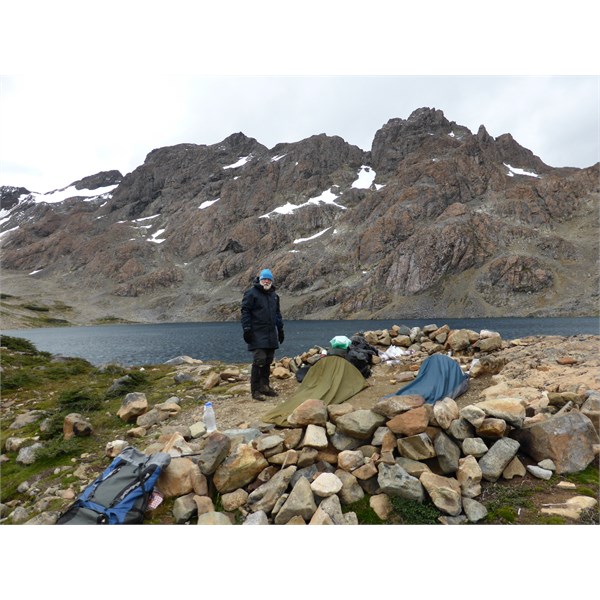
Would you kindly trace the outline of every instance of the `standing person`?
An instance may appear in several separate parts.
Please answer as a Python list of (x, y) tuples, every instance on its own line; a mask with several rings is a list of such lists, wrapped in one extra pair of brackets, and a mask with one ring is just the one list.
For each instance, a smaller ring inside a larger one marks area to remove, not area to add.
[(244, 293), (241, 305), (241, 319), (244, 340), (248, 345), (248, 350), (253, 352), (253, 358), (251, 372), (251, 393), (253, 399), (263, 401), (267, 399), (263, 396), (278, 396), (277, 392), (269, 385), (270, 371), (270, 366), (273, 361), (275, 351), (284, 340), (284, 331), (279, 298), (273, 285), (273, 275), (269, 269), (263, 269), (255, 279), (253, 286)]

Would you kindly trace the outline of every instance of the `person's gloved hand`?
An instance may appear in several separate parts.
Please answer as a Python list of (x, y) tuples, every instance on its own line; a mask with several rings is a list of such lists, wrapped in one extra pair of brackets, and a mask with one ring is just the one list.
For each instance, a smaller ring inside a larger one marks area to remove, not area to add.
[(283, 329), (279, 329), (278, 332), (278, 339), (279, 343), (283, 343), (284, 341), (284, 331)]
[(252, 331), (249, 329), (245, 329), (243, 332), (243, 338), (246, 343), (250, 344), (252, 340)]

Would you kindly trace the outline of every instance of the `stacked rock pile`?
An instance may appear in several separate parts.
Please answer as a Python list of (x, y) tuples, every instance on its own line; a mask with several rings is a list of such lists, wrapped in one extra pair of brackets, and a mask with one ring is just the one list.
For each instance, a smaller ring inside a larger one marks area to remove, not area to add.
[[(423, 356), (441, 352), (446, 352), (454, 355), (459, 363), (467, 364), (474, 355), (482, 355), (487, 356), (506, 345), (500, 334), (494, 331), (482, 330), (478, 332), (466, 329), (452, 329), (446, 324), (439, 327), (435, 324), (430, 324), (423, 327), (408, 327), (404, 325), (394, 325), (388, 329), (360, 332), (356, 333), (367, 343), (379, 350), (380, 355), (372, 358), (374, 364), (400, 357), (407, 364), (421, 360)], [(273, 376), (281, 378), (288, 377), (304, 365), (312, 365), (320, 359), (326, 350), (320, 346), (316, 346), (293, 358), (286, 357), (275, 363), (273, 370)]]
[[(174, 513), (177, 522), (186, 522), (198, 514), (198, 523), (231, 522), (241, 515), (244, 524), (351, 523), (357, 519), (353, 513), (342, 513), (342, 507), (370, 495), (369, 503), (383, 520), (391, 509), (390, 497), (395, 496), (422, 502), (428, 499), (439, 509), (441, 522), (478, 522), (486, 516), (486, 507), (476, 499), (481, 493), (481, 482), (523, 476), (527, 473), (547, 480), (551, 475), (582, 470), (593, 461), (599, 437), (584, 409), (598, 404), (597, 391), (579, 397), (572, 412), (573, 402), (546, 396), (541, 398), (496, 397), (459, 409), (455, 400), (448, 397), (430, 406), (419, 396), (396, 396), (379, 400), (370, 410), (354, 409), (351, 402), (327, 407), (319, 399), (307, 400), (288, 417), (289, 428), (266, 426), (212, 433), (195, 443), (181, 438), (166, 442), (191, 457), (173, 460), (188, 460), (190, 470), (199, 469), (192, 479), (205, 478), (201, 489), (218, 493), (225, 513), (218, 514), (192, 490), (176, 499)], [(421, 328), (393, 327), (389, 330), (364, 332), (364, 341), (383, 350), (395, 347), (405, 350), (403, 362), (409, 366), (436, 352), (448, 352), (475, 377), (480, 372), (498, 372), (503, 364), (492, 355), (505, 344), (498, 333), (485, 331), (453, 330), (432, 325)], [(290, 377), (301, 365), (314, 364), (324, 353), (318, 346), (292, 359), (282, 359), (273, 369), (275, 377)], [(520, 451), (533, 459), (534, 464), (524, 465), (517, 455)], [(159, 450), (159, 443), (148, 450)]]
[[(356, 522), (356, 515), (342, 512), (342, 507), (368, 496), (372, 508), (384, 520), (390, 513), (392, 496), (423, 502), (429, 499), (440, 510), (440, 521), (446, 523), (479, 522), (488, 512), (479, 500), (482, 482), (523, 476), (529, 471), (533, 476), (548, 479), (554, 471), (559, 474), (581, 470), (592, 462), (598, 437), (591, 420), (579, 411), (561, 410), (544, 418), (527, 417), (527, 403), (517, 398), (498, 398), (459, 408), (454, 399), (448, 397), (430, 406), (419, 396), (396, 396), (381, 399), (369, 410), (352, 408), (351, 402), (327, 407), (321, 400), (306, 400), (288, 418), (289, 428), (269, 426), (210, 433), (194, 443), (177, 434), (164, 441), (160, 440), (146, 451), (167, 450), (175, 457), (157, 485), (165, 496), (176, 496), (174, 515), (176, 522), (184, 523), (197, 516), (197, 523), (230, 523), (240, 516), (244, 524), (346, 524)], [(224, 511), (217, 513), (210, 497), (219, 493)], [(531, 456), (535, 462), (526, 467), (517, 455), (520, 450)], [(181, 481), (187, 481), (189, 489), (181, 488)], [(187, 466), (183, 469), (176, 466), (179, 461)], [(587, 401), (598, 400), (591, 394)]]

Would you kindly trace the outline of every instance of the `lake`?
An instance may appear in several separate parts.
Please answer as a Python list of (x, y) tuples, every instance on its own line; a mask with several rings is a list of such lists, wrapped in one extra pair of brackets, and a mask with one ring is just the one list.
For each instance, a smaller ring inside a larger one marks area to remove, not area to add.
[[(215, 360), (231, 363), (251, 362), (251, 355), (242, 339), (241, 325), (237, 322), (193, 322), (189, 323), (127, 324), (75, 327), (5, 330), (1, 334), (29, 339), (39, 350), (58, 355), (83, 358), (97, 366), (105, 364), (120, 364), (124, 366), (158, 364), (181, 355), (208, 361)], [(600, 320), (596, 317), (562, 318), (509, 318), (482, 319), (421, 319), (326, 321), (285, 321), (285, 341), (275, 355), (276, 359), (286, 356), (293, 357), (316, 345), (325, 347), (335, 335), (351, 336), (357, 332), (389, 328), (393, 325), (419, 326), (448, 324), (452, 329), (464, 328), (480, 331), (484, 329), (496, 331), (506, 340), (533, 335), (553, 335), (568, 336), (582, 334), (600, 335)]]

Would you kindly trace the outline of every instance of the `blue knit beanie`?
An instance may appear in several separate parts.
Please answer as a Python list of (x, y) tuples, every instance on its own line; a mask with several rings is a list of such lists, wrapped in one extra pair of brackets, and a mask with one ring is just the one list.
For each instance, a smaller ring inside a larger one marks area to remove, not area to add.
[(260, 272), (259, 279), (268, 279), (272, 281), (273, 281), (273, 276), (270, 270), (268, 269), (264, 269)]

